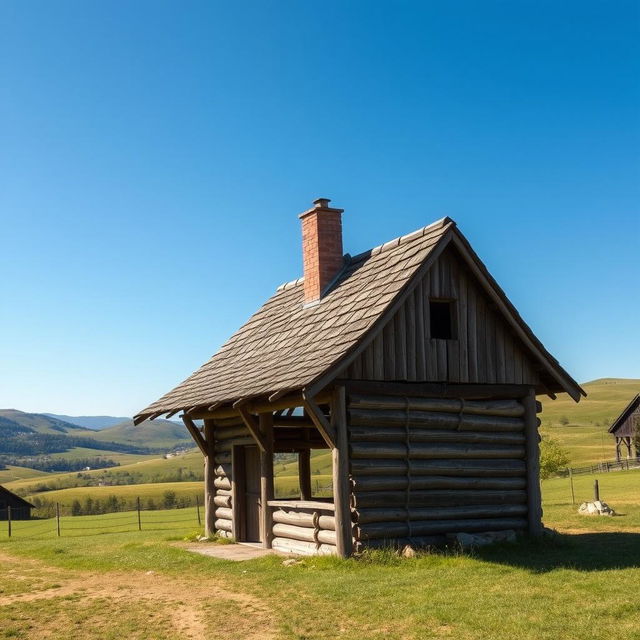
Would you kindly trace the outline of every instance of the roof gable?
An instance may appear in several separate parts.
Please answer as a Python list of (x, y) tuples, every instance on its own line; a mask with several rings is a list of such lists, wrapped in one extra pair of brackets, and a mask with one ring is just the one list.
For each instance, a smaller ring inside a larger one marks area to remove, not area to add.
[(629, 432), (631, 433), (630, 425), (625, 424), (632, 414), (640, 410), (640, 394), (637, 394), (612, 424), (608, 431), (615, 434), (621, 427), (629, 427)]
[(303, 305), (303, 279), (283, 285), (221, 348), (211, 359), (174, 389), (139, 413), (134, 419), (136, 423), (168, 413), (231, 402), (242, 399), (308, 388), (319, 391), (355, 360), (398, 309), (448, 244), (454, 245), (509, 325), (553, 383), (547, 388), (549, 392), (566, 391), (576, 400), (585, 393), (546, 350), (524, 322), (450, 218), (446, 218), (350, 259), (331, 288), (317, 304)]

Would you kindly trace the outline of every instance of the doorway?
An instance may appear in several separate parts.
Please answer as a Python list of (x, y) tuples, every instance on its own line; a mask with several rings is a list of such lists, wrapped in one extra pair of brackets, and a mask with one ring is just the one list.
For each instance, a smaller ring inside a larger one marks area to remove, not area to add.
[(260, 502), (261, 492), (260, 457), (257, 446), (240, 446), (234, 448), (234, 473), (236, 485), (235, 497), (237, 513), (233, 515), (238, 518), (238, 541), (249, 542), (261, 542), (260, 522), (261, 506)]

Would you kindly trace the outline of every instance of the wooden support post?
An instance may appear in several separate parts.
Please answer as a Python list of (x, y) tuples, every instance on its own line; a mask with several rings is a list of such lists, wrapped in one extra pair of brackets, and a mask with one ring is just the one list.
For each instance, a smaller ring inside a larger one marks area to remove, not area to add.
[(201, 433), (193, 421), (188, 415), (184, 414), (181, 417), (185, 426), (196, 443), (201, 451), (205, 457), (207, 454), (207, 448)]
[(326, 419), (320, 408), (314, 398), (303, 391), (304, 404), (303, 405), (316, 427), (327, 444), (332, 449), (334, 449), (336, 445), (336, 441), (335, 430)]
[(267, 445), (262, 433), (260, 431), (259, 425), (254, 416), (248, 412), (245, 406), (241, 402), (236, 402), (233, 407), (238, 411), (243, 422), (258, 446), (262, 454), (266, 451)]
[(353, 547), (352, 526), (349, 500), (350, 496), (349, 479), (349, 455), (347, 431), (346, 398), (345, 387), (341, 385), (335, 388), (331, 403), (331, 425), (336, 437), (336, 445), (332, 450), (333, 474), (333, 488), (335, 512), (336, 545), (338, 556), (343, 557), (350, 557)]
[(538, 421), (536, 414), (536, 403), (535, 392), (532, 388), (522, 401), (525, 409), (524, 419), (525, 423), (526, 448), (526, 469), (528, 516), (528, 525), (529, 535), (536, 537), (543, 533), (540, 481), (540, 453), (539, 444)]
[(205, 419), (204, 424), (204, 440), (207, 453), (204, 460), (205, 522), (205, 537), (213, 537), (215, 533), (215, 508), (214, 499), (216, 490), (214, 485), (215, 477), (215, 466), (214, 457), (215, 453), (214, 438), (214, 424), (212, 419)]
[(11, 538), (12, 534), (12, 518), (11, 507), (9, 504), (7, 507), (7, 513), (8, 533), (8, 537)]
[(310, 449), (303, 449), (298, 451), (298, 467), (300, 491), (300, 496), (302, 500), (312, 500), (311, 479)]
[(569, 475), (571, 491), (572, 505), (576, 506), (575, 505), (575, 496), (573, 478), (572, 470), (573, 469), (569, 468)]
[(595, 479), (594, 482), (594, 501), (596, 501), (596, 502), (600, 500), (599, 483), (597, 479)]
[(195, 496), (196, 502), (196, 511), (197, 515), (198, 525), (201, 526), (201, 516), (200, 511), (199, 496), (197, 495)]
[(273, 447), (274, 440), (273, 429), (273, 413), (259, 413), (259, 426), (260, 432), (264, 446), (264, 450), (261, 449), (260, 454), (261, 488), (261, 530), (263, 547), (268, 549), (272, 548), (273, 532), (273, 526), (272, 509), (268, 504), (274, 497)]

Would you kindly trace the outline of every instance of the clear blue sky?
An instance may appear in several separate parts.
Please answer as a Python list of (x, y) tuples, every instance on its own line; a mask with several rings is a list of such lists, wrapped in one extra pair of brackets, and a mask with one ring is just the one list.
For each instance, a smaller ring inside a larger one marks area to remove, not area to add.
[(0, 209), (1, 223), (0, 406), (50, 412), (131, 414), (164, 393), (207, 359), (281, 283), (301, 275), (299, 214), (320, 194), (344, 209), (345, 249), (354, 254), (447, 215), (454, 218), (537, 335), (579, 381), (608, 376), (640, 377), (640, 211), (640, 35), (638, 2), (525, 2), (313, 2), (300, 0), (271, 2), (77, 2), (5, 0), (0, 5)]

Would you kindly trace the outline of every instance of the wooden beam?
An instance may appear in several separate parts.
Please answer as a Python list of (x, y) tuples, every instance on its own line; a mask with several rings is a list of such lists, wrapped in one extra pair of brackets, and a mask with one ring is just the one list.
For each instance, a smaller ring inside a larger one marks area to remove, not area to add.
[(301, 499), (306, 501), (311, 500), (312, 496), (311, 470), (310, 459), (310, 449), (303, 449), (298, 451), (298, 470), (300, 490), (300, 495)]
[(274, 427), (291, 428), (315, 428), (315, 425), (310, 418), (303, 416), (288, 416), (274, 415)]
[(206, 447), (204, 476), (205, 475), (204, 487), (205, 493), (205, 536), (210, 537), (215, 534), (215, 512), (216, 508), (214, 501), (216, 492), (215, 483), (215, 469), (214, 424), (212, 420), (205, 420), (204, 429), (204, 440)]
[(269, 501), (274, 499), (273, 443), (273, 415), (270, 413), (263, 413), (259, 415), (259, 427), (266, 448), (260, 452), (261, 488), (261, 519), (262, 541), (263, 547), (268, 549), (272, 548), (273, 532), (273, 525), (272, 510), (269, 506)]
[(260, 432), (258, 423), (255, 417), (247, 411), (246, 406), (239, 404), (235, 406), (237, 413), (239, 413), (245, 425), (258, 446), (261, 452), (266, 451), (266, 444), (264, 438)]
[[(252, 399), (244, 398), (230, 405), (224, 406), (211, 410), (202, 407), (195, 410), (190, 414), (194, 419), (215, 418), (226, 418), (238, 416), (236, 406), (239, 402), (245, 405), (248, 412), (257, 415), (261, 413), (276, 411), (280, 409), (287, 409), (295, 407), (303, 406), (303, 399), (301, 393), (292, 393), (279, 398), (273, 402), (269, 402), (267, 397), (256, 398)], [(325, 393), (318, 393), (316, 397), (317, 402), (329, 401), (329, 394)]]
[(291, 389), (286, 388), (278, 391), (268, 396), (268, 399), (269, 403), (273, 403), (281, 398), (287, 394), (290, 390)]
[(331, 418), (332, 426), (337, 436), (336, 445), (332, 452), (333, 472), (333, 487), (335, 511), (336, 544), (338, 556), (349, 557), (352, 552), (353, 542), (350, 506), (349, 467), (348, 457), (349, 453), (347, 430), (346, 395), (344, 386), (340, 385), (335, 387), (331, 404)]
[(539, 421), (536, 414), (537, 409), (536, 404), (535, 392), (532, 388), (522, 400), (525, 410), (525, 431), (526, 441), (525, 450), (527, 490), (528, 520), (529, 536), (538, 537), (542, 534), (543, 527), (542, 522), (541, 492), (540, 488), (539, 439), (538, 425)]
[(463, 398), (468, 400), (486, 398), (515, 398), (519, 399), (528, 394), (530, 387), (526, 385), (506, 384), (472, 384), (462, 383), (458, 384), (436, 383), (404, 383), (369, 381), (347, 381), (337, 380), (337, 384), (345, 384), (349, 392), (359, 392), (371, 394), (378, 393), (386, 395), (395, 395), (399, 396), (412, 395), (423, 397), (446, 398)]
[(181, 417), (187, 429), (194, 440), (200, 449), (204, 456), (208, 456), (208, 451), (207, 444), (200, 431), (193, 421), (191, 417), (186, 415), (182, 415)]
[(311, 419), (325, 441), (331, 449), (334, 449), (336, 440), (334, 429), (327, 420), (313, 397), (306, 395), (303, 391), (303, 397), (304, 407), (307, 411)]

